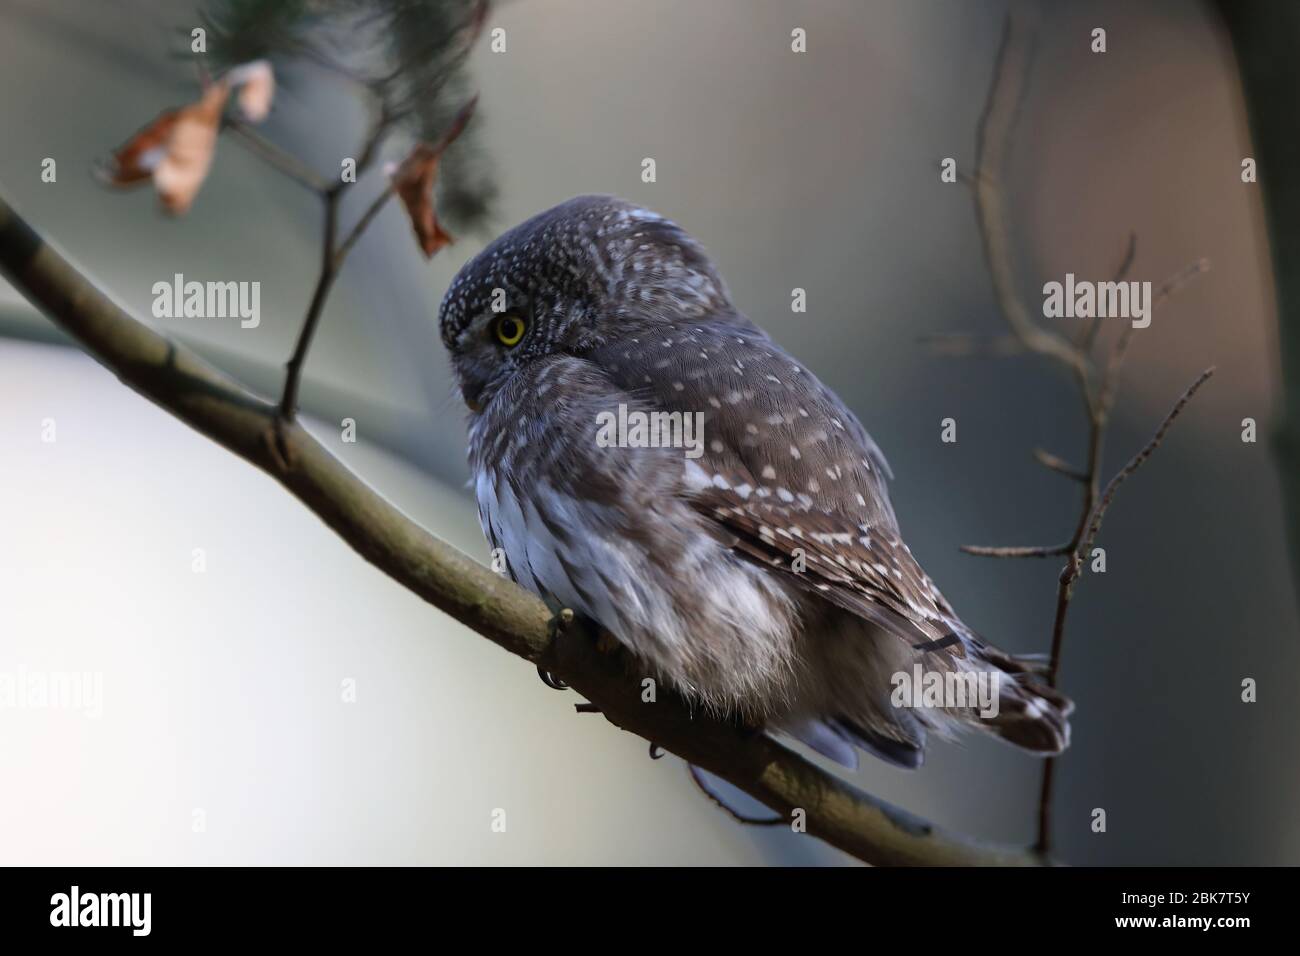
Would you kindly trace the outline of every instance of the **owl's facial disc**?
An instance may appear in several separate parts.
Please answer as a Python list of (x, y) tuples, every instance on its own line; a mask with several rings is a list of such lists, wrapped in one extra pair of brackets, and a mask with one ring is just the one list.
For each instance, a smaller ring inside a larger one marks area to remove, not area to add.
[(533, 330), (530, 314), (520, 308), (504, 312), (486, 311), (476, 316), (454, 336), (448, 346), (462, 399), (471, 411), (477, 413), (485, 406), (502, 382), (515, 372), (537, 349), (539, 344), (533, 341)]

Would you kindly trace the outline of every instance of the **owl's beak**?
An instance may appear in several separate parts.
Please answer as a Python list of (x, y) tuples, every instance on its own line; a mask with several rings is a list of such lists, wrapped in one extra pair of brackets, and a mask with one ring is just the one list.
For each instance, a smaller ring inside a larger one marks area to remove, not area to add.
[(479, 402), (466, 398), (465, 403), (471, 412), (477, 413), (481, 411), (482, 407)]
[(481, 403), (478, 401), (479, 391), (473, 391), (466, 385), (462, 385), (461, 390), (462, 397), (464, 402), (471, 412), (477, 413), (481, 411), (482, 407)]

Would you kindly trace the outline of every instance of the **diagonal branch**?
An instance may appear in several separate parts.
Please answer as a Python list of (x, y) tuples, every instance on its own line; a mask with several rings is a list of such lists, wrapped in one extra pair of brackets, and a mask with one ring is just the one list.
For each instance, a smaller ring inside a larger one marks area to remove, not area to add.
[[(586, 626), (557, 627), (544, 603), (419, 527), (339, 462), (298, 423), (277, 418), (277, 405), (255, 395), (189, 351), (128, 315), (49, 245), (0, 198), (0, 271), (19, 291), (129, 387), (276, 479), (360, 554), (396, 582), (515, 655), (543, 668), (596, 704), (607, 719), (731, 783), (787, 819), (796, 808), (806, 811), (807, 832), (863, 861), (880, 865), (1032, 865), (1043, 860), (1025, 849), (992, 847), (942, 829), (861, 791), (761, 733), (694, 714), (683, 702), (664, 693), (656, 704), (642, 703), (640, 683), (619, 653), (601, 653)], [(288, 454), (276, 452), (280, 441)]]

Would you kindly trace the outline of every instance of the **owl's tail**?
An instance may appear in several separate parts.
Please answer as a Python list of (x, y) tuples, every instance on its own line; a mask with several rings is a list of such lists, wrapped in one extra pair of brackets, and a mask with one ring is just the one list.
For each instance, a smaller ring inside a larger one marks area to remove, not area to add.
[(1070, 727), (1068, 719), (1074, 708), (1073, 701), (1041, 681), (1042, 663), (1038, 658), (1014, 656), (982, 642), (978, 654), (1007, 677), (1000, 682), (998, 715), (979, 722), (996, 735), (1025, 750), (1044, 755), (1058, 754), (1068, 747), (1070, 740)]
[[(1072, 701), (1042, 681), (1043, 663), (1035, 658), (1014, 656), (989, 645), (969, 632), (920, 645), (900, 641), (887, 646), (903, 654), (888, 663), (889, 689), (880, 695), (860, 692), (813, 717), (788, 721), (779, 728), (826, 756), (850, 768), (856, 767), (859, 750), (907, 770), (921, 766), (929, 732), (949, 738), (962, 729), (976, 728), (995, 735), (1024, 750), (1047, 757), (1062, 752), (1069, 744)], [(863, 674), (859, 687), (880, 687), (884, 676), (877, 670), (874, 676)], [(956, 657), (946, 649), (959, 642), (966, 653)]]

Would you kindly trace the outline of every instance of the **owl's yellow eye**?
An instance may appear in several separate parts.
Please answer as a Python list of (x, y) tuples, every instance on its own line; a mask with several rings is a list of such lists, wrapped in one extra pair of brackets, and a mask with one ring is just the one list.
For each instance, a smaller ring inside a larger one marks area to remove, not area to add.
[(506, 315), (497, 320), (494, 327), (496, 339), (502, 344), (508, 347), (513, 347), (521, 340), (526, 330), (526, 324), (523, 319), (513, 315)]

